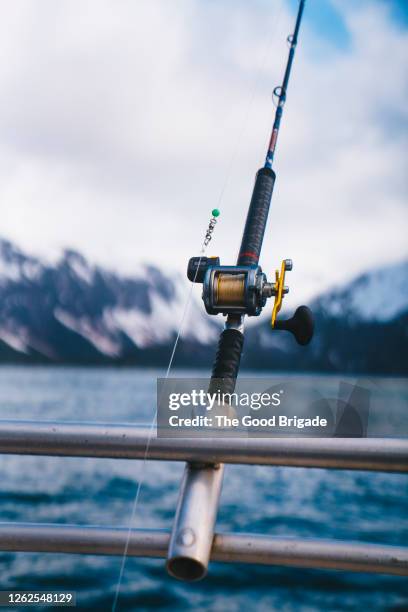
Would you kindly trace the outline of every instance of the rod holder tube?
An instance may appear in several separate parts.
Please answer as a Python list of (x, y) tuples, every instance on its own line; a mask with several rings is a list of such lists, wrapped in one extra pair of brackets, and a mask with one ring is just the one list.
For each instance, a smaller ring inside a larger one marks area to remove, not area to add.
[(206, 574), (213, 544), (214, 531), (222, 485), (224, 466), (218, 465), (186, 464), (169, 545), (166, 567), (169, 574), (177, 579), (187, 581), (195, 581), (204, 578)]

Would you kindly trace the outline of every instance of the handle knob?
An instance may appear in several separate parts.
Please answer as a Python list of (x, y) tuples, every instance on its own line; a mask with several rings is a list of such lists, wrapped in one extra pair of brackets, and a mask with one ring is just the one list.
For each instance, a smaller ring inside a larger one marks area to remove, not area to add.
[(297, 308), (292, 318), (285, 320), (275, 320), (274, 329), (287, 330), (293, 334), (298, 344), (302, 345), (306, 345), (312, 340), (314, 329), (314, 322), (313, 315), (310, 309), (304, 305)]

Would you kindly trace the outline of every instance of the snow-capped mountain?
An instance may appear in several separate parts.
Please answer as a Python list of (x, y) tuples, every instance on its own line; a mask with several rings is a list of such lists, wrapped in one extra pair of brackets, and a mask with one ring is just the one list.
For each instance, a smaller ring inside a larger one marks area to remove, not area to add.
[[(315, 333), (311, 344), (306, 347), (298, 347), (291, 335), (285, 332), (271, 332), (269, 322), (262, 322), (248, 338), (246, 359), (254, 366), (265, 367), (266, 357), (265, 352), (268, 352), (268, 366), (289, 371), (293, 369), (335, 372), (393, 374), (408, 374), (408, 261), (393, 265), (369, 271), (341, 287), (335, 287), (317, 298), (309, 305), (315, 317)], [(283, 313), (286, 318), (291, 314)]]
[[(24, 253), (8, 241), (0, 240), (0, 363), (62, 363), (95, 364), (113, 363), (164, 366), (168, 363), (173, 343), (180, 326), (190, 289), (187, 279), (177, 274), (169, 275), (152, 266), (142, 266), (134, 277), (125, 277), (91, 264), (79, 253), (67, 249), (55, 264), (47, 263)], [(298, 347), (290, 333), (272, 330), (268, 321), (262, 320), (248, 328), (242, 365), (247, 368), (361, 373), (406, 374), (408, 369), (408, 261), (368, 272), (343, 286), (333, 289), (320, 296), (310, 305), (315, 317), (315, 337), (308, 347)], [(185, 318), (175, 362), (176, 366), (210, 367), (222, 318), (208, 317), (202, 305), (193, 297)]]
[(370, 321), (385, 322), (396, 318), (408, 310), (408, 261), (404, 261), (391, 266), (387, 266), (361, 275), (352, 281), (349, 285), (336, 288), (327, 294), (320, 297), (314, 304), (315, 308), (324, 312), (326, 316), (337, 318), (346, 317), (355, 321)]
[[(67, 249), (54, 266), (27, 255), (7, 241), (0, 240), (0, 340), (8, 351), (12, 350), (32, 358), (56, 361), (98, 361), (106, 359), (133, 359), (139, 352), (170, 344), (178, 330), (189, 292), (188, 282), (179, 275), (168, 277), (155, 267), (144, 265), (135, 278), (123, 277), (91, 264), (80, 254)], [(212, 320), (206, 317), (196, 301), (191, 299), (181, 334), (184, 343), (204, 345), (214, 341), (217, 335), (217, 328)]]

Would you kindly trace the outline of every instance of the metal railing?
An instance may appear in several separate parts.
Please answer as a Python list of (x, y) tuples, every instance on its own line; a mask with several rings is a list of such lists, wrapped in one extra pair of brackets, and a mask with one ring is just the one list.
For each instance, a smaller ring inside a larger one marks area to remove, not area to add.
[(42, 421), (0, 420), (0, 453), (7, 454), (95, 457), (125, 459), (144, 459), (147, 447), (147, 458), (153, 460), (164, 460), (214, 464), (221, 463), (348, 469), (395, 472), (408, 472), (408, 439), (380, 438), (208, 438), (149, 438), (150, 428), (123, 424), (78, 423), (72, 422)]
[[(211, 557), (213, 561), (335, 569), (406, 575), (408, 566), (408, 549), (401, 547), (318, 539), (304, 539), (260, 536), (245, 534), (226, 534), (215, 534)], [(109, 555), (123, 555), (128, 528), (111, 528), (90, 526), (0, 523), (0, 549), (10, 551), (50, 552)], [(128, 556), (166, 558), (171, 533), (163, 530), (146, 530), (134, 529), (131, 534), (128, 550)]]
[[(149, 442), (147, 459), (156, 460), (182, 461), (203, 466), (223, 463), (299, 467), (369, 470), (392, 472), (408, 472), (408, 439), (349, 438), (218, 438), (170, 439), (153, 437)], [(408, 548), (364, 543), (317, 539), (282, 538), (243, 534), (215, 534), (211, 547), (211, 560), (217, 561), (334, 569), (408, 575)], [(81, 423), (18, 421), (0, 421), (0, 453), (7, 454), (139, 459), (144, 458), (149, 437), (149, 428), (129, 425)], [(128, 529), (87, 526), (14, 523), (0, 523), (0, 551), (52, 552), (86, 554), (123, 555)], [(128, 551), (129, 556), (166, 557), (170, 540), (170, 533), (162, 530), (132, 530)], [(188, 505), (188, 490), (185, 498)], [(197, 512), (197, 523), (201, 519)]]

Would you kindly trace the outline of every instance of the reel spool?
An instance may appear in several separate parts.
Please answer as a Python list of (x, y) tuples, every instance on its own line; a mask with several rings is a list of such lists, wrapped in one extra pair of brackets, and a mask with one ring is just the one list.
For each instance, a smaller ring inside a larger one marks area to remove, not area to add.
[(219, 272), (216, 276), (215, 283), (215, 303), (218, 305), (223, 305), (229, 307), (244, 306), (245, 302), (245, 281), (246, 277), (244, 273), (232, 275)]
[(263, 294), (263, 288), (266, 282), (266, 278), (259, 266), (218, 266), (209, 267), (205, 274), (203, 282), (203, 300), (208, 314), (229, 314), (255, 316), (259, 315), (267, 299)]

